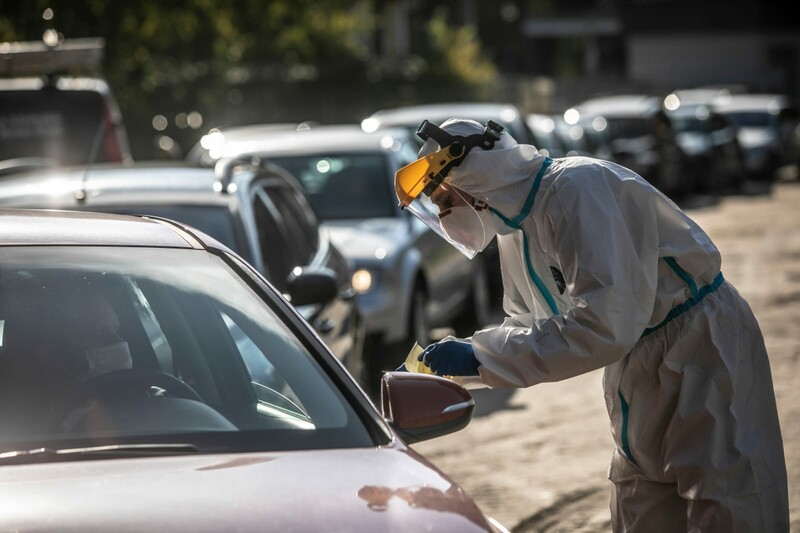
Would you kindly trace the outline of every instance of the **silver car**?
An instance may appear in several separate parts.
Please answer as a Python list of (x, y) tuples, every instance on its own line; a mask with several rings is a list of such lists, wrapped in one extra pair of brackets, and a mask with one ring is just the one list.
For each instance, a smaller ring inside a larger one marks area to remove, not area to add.
[[(353, 283), (358, 307), (365, 322), (367, 337), (365, 352), (366, 375), (375, 376), (366, 383), (378, 383), (377, 376), (383, 370), (396, 368), (415, 341), (423, 345), (431, 341), (431, 330), (437, 326), (451, 328), (464, 324), (466, 330), (488, 322), (491, 308), (484, 259), (470, 261), (424, 224), (399, 207), (393, 188), (395, 170), (417, 159), (418, 146), (407, 129), (389, 129), (367, 134), (357, 125), (321, 125), (298, 131), (290, 128), (262, 129), (258, 136), (240, 145), (248, 147), (247, 153), (232, 153), (229, 146), (215, 151), (228, 157), (255, 156), (288, 170), (302, 185), (312, 207), (338, 249), (355, 264)], [(216, 140), (224, 143), (225, 130), (218, 130)]]

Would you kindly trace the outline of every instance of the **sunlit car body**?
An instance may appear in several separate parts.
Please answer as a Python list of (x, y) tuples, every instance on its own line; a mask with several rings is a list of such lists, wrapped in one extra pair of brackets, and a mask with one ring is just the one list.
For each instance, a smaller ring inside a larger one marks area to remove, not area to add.
[[(230, 176), (218, 176), (213, 169), (191, 167), (179, 164), (142, 163), (134, 165), (98, 165), (86, 168), (70, 167), (23, 173), (0, 180), (0, 206), (10, 207), (87, 210), (127, 214), (150, 214), (173, 219), (195, 226), (232, 249), (263, 273), (280, 290), (289, 295), (292, 279), (295, 287), (318, 283), (317, 277), (329, 277), (334, 291), (293, 300), (302, 314), (314, 327), (323, 340), (358, 379), (363, 379), (364, 326), (357, 308), (350, 282), (353, 267), (331, 242), (327, 232), (320, 228), (303, 194), (292, 177), (277, 168), (257, 168), (247, 165), (229, 168)], [(304, 273), (297, 281), (296, 268)]]
[[(402, 127), (414, 134), (423, 120), (428, 120), (438, 125), (450, 118), (472, 119), (483, 124), (488, 120), (493, 120), (504, 127), (509, 134), (518, 142), (522, 144), (533, 144), (533, 137), (520, 110), (515, 105), (508, 103), (474, 102), (445, 102), (441, 103), (396, 107), (378, 110), (362, 121), (362, 128), (366, 131), (375, 131), (380, 128)], [(422, 145), (422, 140), (414, 137), (418, 144)]]
[(480, 260), (470, 261), (422, 222), (399, 207), (393, 186), (395, 170), (417, 159), (417, 146), (406, 129), (389, 129), (367, 134), (356, 125), (317, 125), (307, 130), (261, 131), (247, 142), (239, 141), (239, 145), (247, 147), (247, 153), (235, 153), (223, 146), (219, 152), (229, 157), (254, 156), (286, 169), (301, 183), (311, 206), (338, 249), (354, 263), (356, 270), (353, 285), (358, 292), (357, 303), (365, 322), (368, 336), (366, 361), (371, 384), (382, 370), (397, 368), (413, 343), (428, 344), (431, 327), (448, 325), (465, 314), (481, 325), (487, 320), (490, 307), (484, 263)]
[(662, 108), (662, 98), (645, 94), (616, 94), (587, 99), (574, 105), (565, 114), (565, 118), (571, 113), (576, 116), (574, 120), (585, 128), (590, 127), (607, 135), (613, 149), (613, 160), (636, 172), (668, 196), (678, 198), (688, 193), (691, 184), (686, 177), (684, 157), (668, 118)]
[[(383, 418), (340, 364), (291, 305), (254, 269), (219, 243), (192, 228), (161, 219), (74, 212), (5, 210), (0, 212), (0, 323), (3, 327), (0, 357), (0, 529), (19, 531), (329, 531), (505, 531), (485, 515), (454, 482), (406, 445), (454, 431), (468, 424), (474, 404), (467, 390), (441, 377), (390, 373), (383, 379)], [(49, 341), (62, 340), (49, 317), (73, 315), (72, 304), (93, 295), (104, 298), (119, 319), (118, 333), (130, 348), (130, 365), (89, 377), (65, 361), (78, 361), (80, 354), (50, 350), (46, 359), (39, 356)]]
[(765, 180), (775, 179), (777, 170), (784, 165), (796, 165), (800, 163), (800, 117), (796, 108), (792, 106), (785, 95), (777, 94), (746, 94), (728, 94), (716, 97), (710, 102), (714, 109), (729, 119), (736, 126), (738, 140), (744, 152), (748, 173), (751, 178)]

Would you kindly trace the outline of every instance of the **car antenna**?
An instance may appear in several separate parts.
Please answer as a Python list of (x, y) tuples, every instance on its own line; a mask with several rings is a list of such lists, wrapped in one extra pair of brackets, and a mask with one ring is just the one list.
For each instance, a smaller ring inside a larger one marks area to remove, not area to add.
[[(111, 126), (110, 122), (106, 120), (106, 110), (104, 109), (97, 128), (84, 169), (79, 187), (74, 196), (78, 202), (85, 202), (87, 195), (86, 188), (90, 171), (90, 167), (95, 163), (105, 134), (107, 130)], [(99, 65), (102, 60), (104, 45), (104, 39), (98, 39), (91, 46), (91, 52), (96, 61), (95, 65)]]

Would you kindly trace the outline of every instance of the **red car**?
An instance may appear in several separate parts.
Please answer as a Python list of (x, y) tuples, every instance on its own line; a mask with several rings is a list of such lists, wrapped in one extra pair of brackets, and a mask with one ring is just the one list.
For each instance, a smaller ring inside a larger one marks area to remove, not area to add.
[[(0, 530), (141, 531), (506, 531), (483, 513), (458, 485), (407, 445), (464, 428), (471, 418), (474, 403), (466, 389), (442, 377), (390, 372), (383, 376), (380, 413), (300, 314), (255, 270), (227, 248), (193, 228), (162, 218), (61, 211), (0, 210)], [(322, 277), (318, 286), (304, 284), (304, 290), (330, 290)]]

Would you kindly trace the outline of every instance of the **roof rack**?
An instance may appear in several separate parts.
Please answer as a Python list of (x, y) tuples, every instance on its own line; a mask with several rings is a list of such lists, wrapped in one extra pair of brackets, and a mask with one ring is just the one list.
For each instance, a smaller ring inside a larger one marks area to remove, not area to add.
[(49, 75), (76, 69), (99, 70), (104, 56), (105, 42), (104, 38), (83, 38), (81, 39), (62, 39), (57, 41), (55, 45), (51, 46), (42, 41), (32, 41), (4, 42), (0, 43), (0, 75), (15, 76)]

